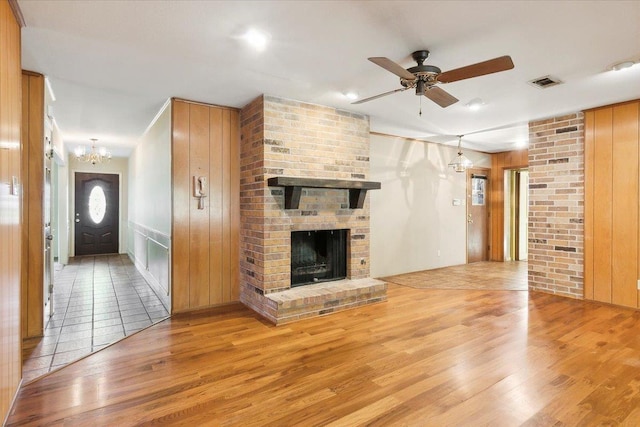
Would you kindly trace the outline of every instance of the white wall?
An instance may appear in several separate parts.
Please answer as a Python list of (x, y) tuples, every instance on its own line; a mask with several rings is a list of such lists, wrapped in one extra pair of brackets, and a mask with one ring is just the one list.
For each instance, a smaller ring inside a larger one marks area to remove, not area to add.
[(52, 142), (54, 152), (53, 161), (56, 165), (54, 171), (56, 174), (52, 197), (54, 198), (57, 211), (53, 216), (57, 219), (57, 224), (54, 225), (55, 231), (53, 244), (57, 249), (58, 262), (62, 264), (68, 264), (68, 260), (70, 252), (70, 231), (71, 224), (69, 212), (70, 201), (69, 198), (69, 178), (67, 150), (63, 141), (62, 135), (55, 121), (53, 123)]
[[(379, 277), (446, 266), (464, 264), (466, 260), (466, 174), (455, 172), (446, 166), (456, 155), (458, 149), (438, 144), (371, 134), (370, 157), (370, 180), (382, 182), (382, 189), (367, 192), (371, 205), (371, 277)], [(465, 149), (464, 154), (478, 167), (491, 167), (490, 155)], [(463, 203), (459, 206), (452, 206), (454, 197)]]
[(120, 191), (119, 198), (119, 253), (127, 253), (127, 240), (126, 236), (128, 220), (128, 158), (113, 157), (109, 162), (93, 165), (89, 163), (78, 161), (72, 153), (68, 155), (69, 185), (69, 197), (70, 251), (72, 257), (75, 253), (75, 229), (73, 219), (75, 212), (75, 172), (97, 173), (118, 174)]
[(166, 106), (139, 141), (129, 159), (130, 186), (129, 199), (129, 220), (134, 223), (139, 224), (156, 231), (170, 235), (171, 231), (171, 111), (170, 104), (166, 104)]
[(131, 259), (161, 300), (167, 310), (171, 311), (170, 302), (171, 287), (170, 278), (171, 234), (172, 211), (171, 206), (171, 102), (167, 102), (137, 144), (129, 160), (129, 197), (128, 252)]

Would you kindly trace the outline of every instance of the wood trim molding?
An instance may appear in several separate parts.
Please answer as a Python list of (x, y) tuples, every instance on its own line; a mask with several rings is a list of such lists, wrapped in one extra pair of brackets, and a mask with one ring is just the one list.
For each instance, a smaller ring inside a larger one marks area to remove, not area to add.
[(37, 77), (44, 77), (44, 75), (40, 73), (28, 70), (24, 70), (23, 68), (22, 73), (24, 75), (25, 75)]
[(592, 108), (583, 110), (583, 113), (605, 109), (621, 106), (623, 105), (636, 103), (640, 102), (640, 99), (637, 99), (633, 100), (625, 101), (613, 104), (602, 106)]
[(172, 102), (175, 101), (183, 102), (188, 104), (205, 106), (208, 107), (213, 107), (225, 110), (235, 111), (239, 112), (241, 108), (237, 108), (231, 107), (218, 105), (216, 104), (208, 103), (197, 101), (189, 100), (177, 97), (173, 97), (171, 98), (170, 98)]
[(25, 20), (18, 3), (17, 0), (8, 0), (8, 3), (12, 11), (17, 22), (21, 28), (26, 27), (26, 25)]

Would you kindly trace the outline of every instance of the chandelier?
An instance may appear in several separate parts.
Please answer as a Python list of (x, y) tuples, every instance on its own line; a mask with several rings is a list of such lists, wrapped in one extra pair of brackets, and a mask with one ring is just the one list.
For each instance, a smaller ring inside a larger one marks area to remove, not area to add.
[(94, 165), (98, 163), (108, 162), (111, 158), (111, 153), (107, 151), (103, 146), (98, 149), (97, 150), (95, 145), (98, 139), (92, 138), (91, 140), (92, 142), (91, 151), (87, 153), (85, 146), (77, 147), (74, 151), (77, 160), (80, 161), (90, 163)]
[(473, 167), (473, 163), (462, 153), (461, 146), (461, 140), (463, 135), (459, 135), (458, 148), (458, 152), (456, 158), (449, 163), (448, 166), (453, 168), (457, 172), (464, 172), (469, 168)]

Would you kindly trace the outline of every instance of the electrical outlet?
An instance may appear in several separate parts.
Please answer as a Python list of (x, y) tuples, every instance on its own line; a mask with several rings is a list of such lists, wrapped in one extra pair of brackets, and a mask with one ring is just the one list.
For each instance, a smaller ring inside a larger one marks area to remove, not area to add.
[[(441, 253), (439, 249), (437, 252), (437, 256), (440, 257), (441, 255)], [(640, 279), (639, 281), (639, 290), (640, 288)]]

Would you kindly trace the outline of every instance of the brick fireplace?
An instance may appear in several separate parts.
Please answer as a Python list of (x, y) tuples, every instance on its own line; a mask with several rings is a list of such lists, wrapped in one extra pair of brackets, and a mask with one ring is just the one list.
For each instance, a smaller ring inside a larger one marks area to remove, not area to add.
[[(241, 110), (241, 223), (240, 298), (243, 303), (274, 323), (279, 324), (386, 300), (386, 283), (369, 277), (369, 202), (364, 191), (327, 188), (297, 187), (296, 203), (293, 207), (288, 199), (285, 204), (286, 187), (269, 185), (268, 179), (293, 177), (351, 184), (366, 184), (369, 173), (369, 117), (342, 110), (264, 95), (256, 99)], [(291, 287), (291, 233), (299, 231), (334, 230), (346, 230), (346, 279)]]

